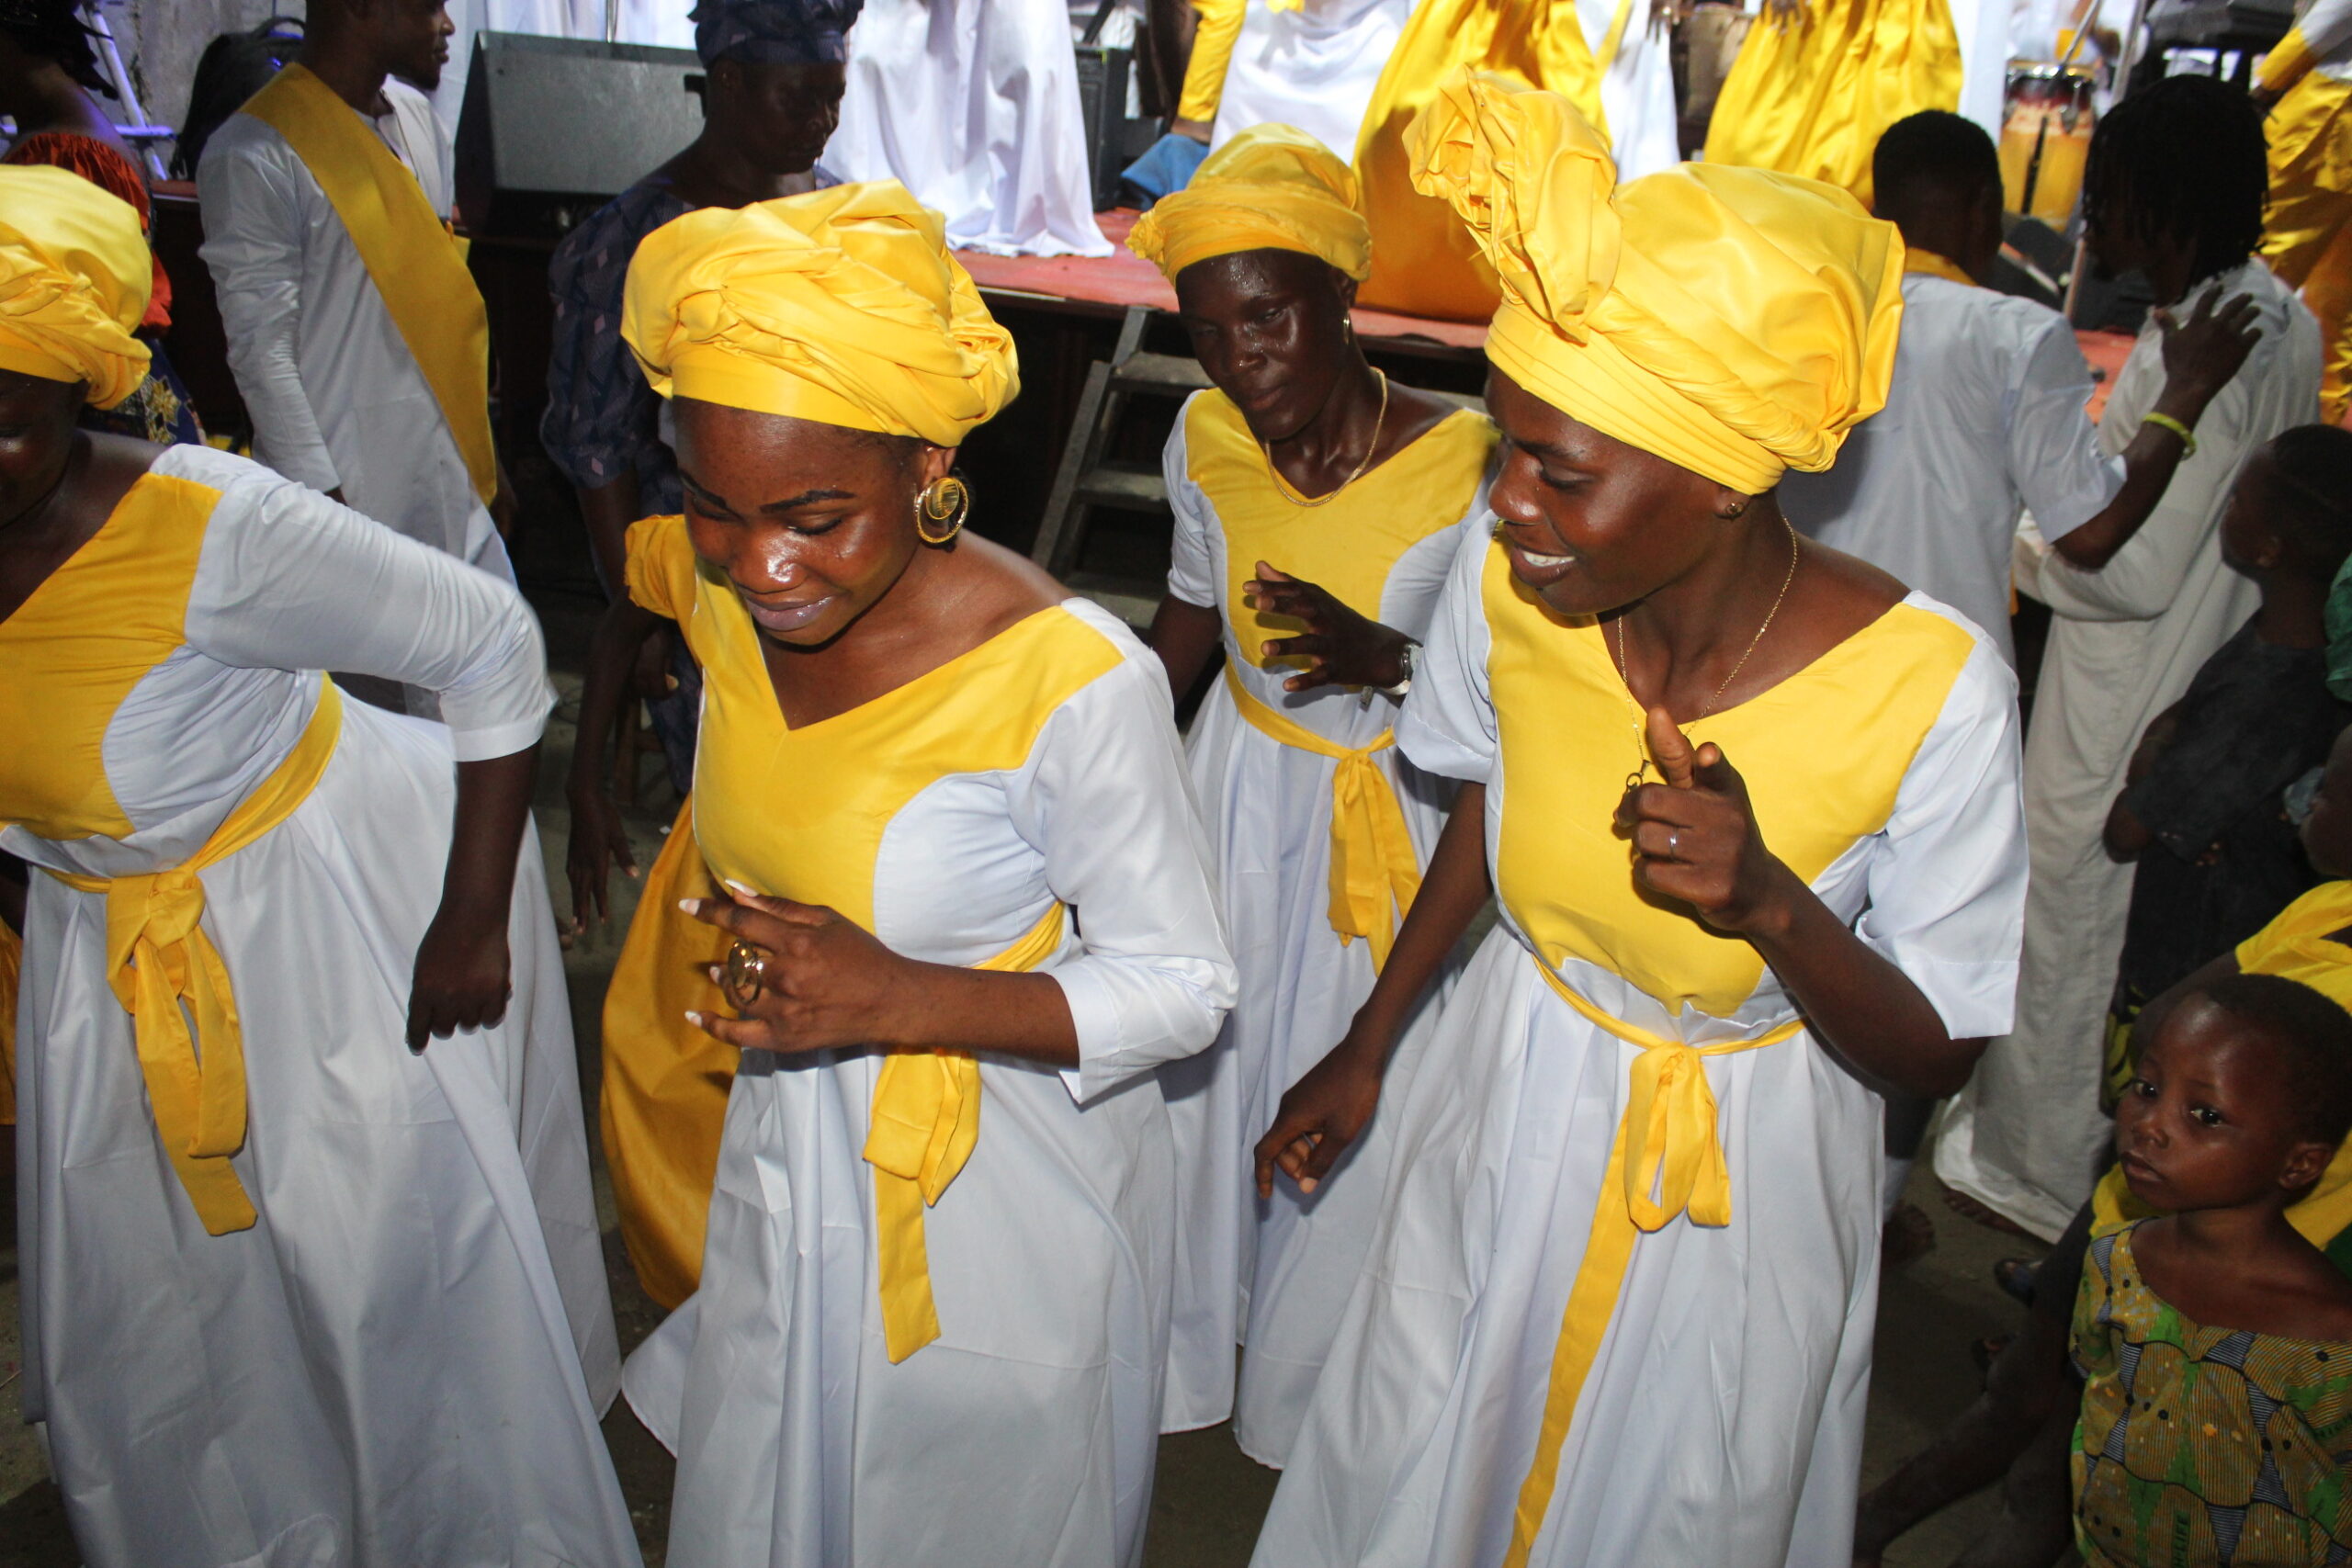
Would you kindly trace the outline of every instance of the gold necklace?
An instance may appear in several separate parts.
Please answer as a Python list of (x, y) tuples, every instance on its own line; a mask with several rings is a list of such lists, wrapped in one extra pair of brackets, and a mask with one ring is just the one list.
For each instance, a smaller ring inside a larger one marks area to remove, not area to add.
[(1313, 508), (1329, 504), (1366, 471), (1377, 448), (1388, 402), (1389, 382), (1384, 371), (1374, 370), (1380, 380), (1380, 402), (1374, 428), (1363, 460), (1340, 485), (1323, 496), (1310, 499), (1298, 492), (1282, 475), (1276, 466), (1269, 446), (1260, 443), (1268, 471), (1278, 491), (1285, 500), (1299, 507)]
[[(1776, 598), (1738, 660), (1714, 691), (1704, 708), (1690, 722), (1694, 725), (1712, 715), (1731, 683), (1742, 671), (1772, 624), (1794, 579), (1802, 553), (1792, 525), (1783, 517), (1792, 550), (1791, 562)], [(1626, 658), (1623, 627), (1623, 615), (1620, 614), (1612, 623), (1616, 664), (1634, 715), (1635, 750), (1640, 761), (1627, 777), (1626, 787), (1629, 791), (1643, 784), (1651, 763), (1646, 744), (1647, 714), (1631, 692), (1630, 667)]]

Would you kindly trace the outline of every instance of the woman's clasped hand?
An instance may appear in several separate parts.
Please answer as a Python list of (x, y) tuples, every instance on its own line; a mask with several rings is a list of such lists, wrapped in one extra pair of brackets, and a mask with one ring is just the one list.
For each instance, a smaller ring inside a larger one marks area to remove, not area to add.
[(1649, 753), (1665, 783), (1644, 783), (1628, 789), (1616, 812), (1616, 830), (1633, 844), (1635, 879), (1645, 890), (1689, 905), (1709, 925), (1727, 932), (1761, 935), (1787, 922), (1790, 895), (1804, 893), (1804, 884), (1763, 843), (1743, 777), (1715, 744), (1703, 743), (1694, 748), (1666, 709), (1648, 709), (1645, 729)]
[(911, 972), (922, 966), (898, 955), (865, 929), (827, 908), (758, 895), (729, 882), (727, 898), (681, 899), (679, 908), (696, 919), (727, 931), (737, 939), (733, 964), (712, 966), (710, 974), (741, 1016), (733, 1018), (688, 1010), (687, 1021), (731, 1046), (785, 1054), (891, 1043), (904, 1032), (893, 1028), (894, 1005), (920, 989)]

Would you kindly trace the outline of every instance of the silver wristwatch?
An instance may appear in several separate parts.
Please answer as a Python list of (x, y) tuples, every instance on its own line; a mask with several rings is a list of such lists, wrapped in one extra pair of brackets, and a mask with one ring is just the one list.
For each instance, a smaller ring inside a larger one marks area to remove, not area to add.
[(1385, 695), (1400, 699), (1409, 691), (1415, 674), (1419, 644), (1408, 638), (1398, 654), (1400, 678), (1394, 685), (1378, 688)]

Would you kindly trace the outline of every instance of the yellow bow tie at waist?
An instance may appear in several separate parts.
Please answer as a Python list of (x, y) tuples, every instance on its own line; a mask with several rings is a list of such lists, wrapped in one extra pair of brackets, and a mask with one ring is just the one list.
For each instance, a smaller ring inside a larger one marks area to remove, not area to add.
[(1556, 1484), (1560, 1454), (1580, 1393), (1614, 1310), (1636, 1237), (1685, 1215), (1693, 1224), (1724, 1226), (1732, 1216), (1731, 1185), (1717, 1130), (1719, 1111), (1702, 1059), (1764, 1047), (1790, 1039), (1804, 1028), (1804, 1018), (1792, 1018), (1755, 1037), (1694, 1046), (1629, 1025), (1580, 997), (1538, 956), (1534, 964), (1551, 987), (1579, 1014), (1606, 1032), (1642, 1049), (1630, 1069), (1625, 1108), (1614, 1137), (1587, 1247), (1571, 1290), (1554, 1358), (1536, 1455), (1519, 1498), (1507, 1568), (1524, 1568)]
[(49, 871), (49, 874), (74, 889), (107, 897), (107, 959), (110, 988), (134, 1021), (136, 1049), (159, 1136), (198, 1218), (211, 1235), (251, 1228), (256, 1214), (230, 1161), (246, 1139), (247, 1093), (240, 1023), (225, 964), (200, 924), (206, 896), (198, 873), (253, 843), (289, 818), (317, 785), (336, 749), (342, 718), (341, 694), (327, 682), (304, 732), (286, 759), (231, 812), (203, 846), (184, 865), (150, 874), (106, 878)]
[(1367, 747), (1346, 749), (1307, 729), (1250, 693), (1229, 661), (1224, 671), (1227, 686), (1242, 718), (1278, 743), (1334, 760), (1329, 863), (1329, 922), (1344, 944), (1360, 936), (1370, 942), (1375, 971), (1384, 966), (1399, 924), (1417, 894), (1421, 880), (1419, 865), (1400, 805), (1389, 780), (1372, 758), (1395, 744), (1393, 729), (1385, 730)]
[[(924, 1208), (936, 1202), (961, 1171), (977, 1145), (981, 1095), (978, 1063), (960, 1052), (899, 1053), (887, 1056), (876, 1080), (863, 1158), (874, 1168), (877, 1280), (888, 1360), (898, 1364), (939, 1337), (940, 1328), (931, 1281), (924, 1232)], [(1063, 939), (1065, 908), (1057, 902), (1019, 942), (973, 967), (987, 972), (1030, 972), (1058, 950)]]

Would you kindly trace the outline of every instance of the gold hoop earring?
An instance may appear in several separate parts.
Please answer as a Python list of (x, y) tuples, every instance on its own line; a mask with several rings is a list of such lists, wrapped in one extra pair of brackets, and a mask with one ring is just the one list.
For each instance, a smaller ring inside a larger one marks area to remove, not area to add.
[(950, 473), (930, 481), (915, 499), (916, 525), (919, 537), (927, 545), (944, 546), (953, 541), (963, 529), (970, 508), (970, 487), (959, 477)]

